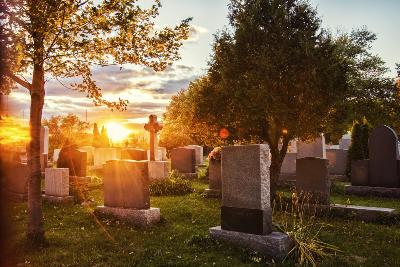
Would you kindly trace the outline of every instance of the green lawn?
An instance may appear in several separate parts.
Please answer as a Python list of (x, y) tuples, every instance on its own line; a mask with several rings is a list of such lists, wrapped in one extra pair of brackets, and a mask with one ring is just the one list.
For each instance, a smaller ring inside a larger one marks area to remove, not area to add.
[[(161, 208), (162, 220), (157, 226), (147, 230), (143, 230), (131, 227), (120, 222), (105, 219), (99, 220), (93, 215), (93, 209), (102, 203), (102, 190), (95, 186), (90, 192), (90, 196), (94, 201), (88, 208), (78, 205), (63, 207), (45, 204), (44, 208), (46, 235), (50, 245), (42, 250), (27, 249), (25, 245), (26, 204), (15, 205), (14, 215), (16, 240), (10, 247), (19, 254), (18, 263), (22, 266), (264, 266), (268, 260), (254, 253), (212, 241), (207, 235), (208, 228), (219, 225), (219, 200), (204, 198), (201, 193), (208, 185), (196, 180), (193, 184), (197, 192), (185, 196), (167, 197), (151, 197), (151, 206)], [(318, 266), (400, 266), (400, 225), (389, 226), (339, 219), (321, 218), (317, 220), (333, 225), (321, 232), (320, 238), (340, 248), (343, 252), (319, 262)], [(387, 207), (394, 207), (400, 210), (400, 200), (367, 199), (358, 197), (352, 197), (348, 200), (353, 204)], [(341, 194), (344, 183), (337, 183), (332, 198), (334, 203), (346, 203), (348, 197)], [(283, 263), (284, 266), (293, 266), (294, 262), (290, 260)]]

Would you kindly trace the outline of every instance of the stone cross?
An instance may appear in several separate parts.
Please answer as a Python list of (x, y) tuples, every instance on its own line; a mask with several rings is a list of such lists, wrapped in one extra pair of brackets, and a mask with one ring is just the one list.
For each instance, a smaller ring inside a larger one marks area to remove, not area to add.
[(150, 161), (155, 161), (155, 140), (157, 132), (161, 130), (162, 129), (162, 125), (161, 124), (157, 122), (157, 116), (155, 115), (150, 115), (149, 118), (149, 122), (145, 124), (144, 129), (150, 133)]

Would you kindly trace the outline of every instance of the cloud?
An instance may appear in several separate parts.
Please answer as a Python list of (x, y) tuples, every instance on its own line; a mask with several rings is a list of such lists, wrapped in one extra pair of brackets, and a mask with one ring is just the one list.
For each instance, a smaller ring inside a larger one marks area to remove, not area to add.
[(189, 43), (193, 43), (197, 42), (202, 34), (208, 33), (208, 29), (205, 28), (201, 26), (195, 25), (191, 25), (189, 29), (189, 37), (185, 42)]

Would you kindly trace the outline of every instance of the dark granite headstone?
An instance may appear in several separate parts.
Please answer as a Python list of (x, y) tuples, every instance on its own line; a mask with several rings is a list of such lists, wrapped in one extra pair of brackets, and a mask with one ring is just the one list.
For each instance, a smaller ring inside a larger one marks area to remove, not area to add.
[(270, 197), (270, 183), (269, 176), (270, 154), (268, 145), (246, 145), (244, 146), (236, 146), (222, 147), (221, 168), (222, 185), (221, 229), (226, 230), (252, 234), (263, 235), (269, 234), (272, 230), (272, 221)]
[(114, 207), (138, 209), (150, 209), (149, 177), (148, 176), (148, 161), (120, 160), (110, 160), (104, 166), (104, 206), (109, 207)]
[(5, 175), (6, 187), (8, 191), (14, 193), (26, 196), (27, 195), (29, 176), (29, 166), (26, 164), (21, 163), (17, 162), (10, 162), (5, 165), (4, 169)]
[(370, 157), (369, 166), (369, 185), (379, 187), (391, 187), (396, 188), (400, 186), (398, 167), (399, 154), (398, 143), (398, 139), (396, 133), (390, 128), (386, 126), (380, 126), (375, 128), (371, 134), (369, 140), (369, 153)]
[(221, 190), (222, 185), (221, 176), (221, 161), (219, 160), (215, 160), (211, 159), (209, 162), (209, 187), (210, 189)]
[(121, 159), (136, 160), (147, 160), (147, 151), (143, 149), (129, 148), (125, 149), (122, 149), (121, 152)]
[(87, 152), (82, 152), (77, 149), (76, 148), (71, 146), (67, 146), (67, 147), (62, 148), (59, 154), (59, 157), (57, 161), (57, 168), (68, 168), (69, 170), (69, 175), (72, 176), (82, 177), (86, 177), (87, 157)]
[(180, 147), (171, 150), (170, 159), (171, 157), (171, 168), (172, 170), (176, 170), (181, 173), (194, 173), (196, 172), (195, 167), (196, 162), (195, 153), (195, 149), (189, 148)]
[(319, 204), (329, 204), (330, 192), (330, 182), (328, 168), (328, 159), (317, 158), (311, 157), (296, 159), (296, 189), (299, 194), (303, 194), (307, 201)]

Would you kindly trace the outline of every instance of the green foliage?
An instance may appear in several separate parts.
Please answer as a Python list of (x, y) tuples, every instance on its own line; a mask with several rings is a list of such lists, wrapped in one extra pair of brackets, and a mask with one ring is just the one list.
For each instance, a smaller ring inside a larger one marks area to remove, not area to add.
[(150, 194), (153, 196), (158, 196), (179, 195), (183, 195), (188, 194), (194, 192), (194, 190), (190, 181), (181, 176), (176, 172), (172, 171), (168, 179), (166, 179), (154, 181), (150, 184)]
[(67, 140), (72, 143), (79, 147), (87, 145), (91, 145), (91, 135), (88, 131), (90, 127), (90, 123), (85, 122), (79, 119), (79, 117), (74, 114), (69, 114), (65, 116), (59, 115), (50, 117), (50, 119), (43, 119), (42, 125), (49, 127), (49, 158), (51, 157), (53, 152), (55, 148), (61, 148), (65, 144)]
[(350, 175), (351, 169), (351, 162), (354, 160), (369, 159), (369, 154), (368, 143), (369, 137), (370, 127), (364, 119), (364, 123), (355, 122), (352, 129), (351, 136), (351, 144), (348, 151), (348, 155), (346, 171), (347, 175)]
[(312, 214), (312, 208), (307, 203), (308, 197), (299, 197), (296, 193), (292, 193), (290, 205), (283, 200), (283, 194), (280, 194), (279, 197), (274, 200), (273, 213), (275, 213), (279, 208), (280, 214), (276, 214), (279, 219), (279, 223), (275, 223), (275, 227), (282, 232), (288, 234), (294, 243), (294, 246), (287, 256), (286, 258), (294, 258), (301, 266), (308, 265), (317, 266), (317, 260), (334, 255), (338, 252), (342, 252), (337, 247), (331, 244), (324, 242), (319, 239), (319, 235), (324, 228), (331, 227), (333, 226), (325, 223), (318, 223), (315, 216)]

